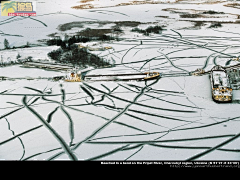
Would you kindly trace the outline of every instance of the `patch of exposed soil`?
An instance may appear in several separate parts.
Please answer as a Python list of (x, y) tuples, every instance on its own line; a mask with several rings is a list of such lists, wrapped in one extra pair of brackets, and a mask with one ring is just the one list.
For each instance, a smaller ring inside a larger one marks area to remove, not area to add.
[(126, 3), (122, 3), (115, 5), (118, 6), (122, 6), (135, 5), (150, 4), (162, 4), (165, 2), (157, 1), (159, 2), (155, 1), (131, 1), (133, 2)]
[(203, 3), (201, 4), (216, 4), (225, 2), (227, 1), (210, 1), (208, 0)]
[(193, 23), (193, 26), (188, 27), (184, 27), (180, 29), (196, 30), (200, 30), (202, 27), (207, 25), (207, 23), (200, 21), (189, 21)]
[(207, 11), (205, 10), (186, 9), (169, 8), (165, 8), (167, 9), (163, 9), (163, 11), (167, 11), (171, 13), (179, 14), (181, 18), (228, 18), (239, 19), (239, 15), (237, 14), (233, 14), (216, 11), (210, 10)]
[(167, 1), (166, 2), (156, 1), (150, 0), (146, 0), (144, 1), (132, 1), (127, 3), (123, 3), (117, 4), (114, 6), (97, 7), (95, 7), (91, 4), (85, 4), (74, 6), (71, 8), (78, 9), (88, 9), (99, 8), (114, 7), (121, 6), (136, 5), (151, 4), (159, 4), (170, 3), (168, 4), (172, 3)]
[(81, 0), (80, 3), (85, 3), (90, 2), (95, 0)]
[(176, 3), (185, 4), (198, 4), (196, 5), (203, 4), (216, 4), (225, 2), (227, 1), (220, 1), (210, 0), (212, 1), (208, 0), (198, 1), (194, 2), (191, 0), (176, 0)]
[(92, 9), (95, 7), (91, 4), (84, 4), (76, 6), (74, 6), (70, 8), (77, 9)]
[[(201, 23), (199, 22), (206, 23), (218, 23), (220, 22), (216, 21), (212, 20), (213, 21), (209, 20), (191, 20), (179, 19), (179, 21), (188, 21), (196, 23)], [(237, 21), (232, 22), (234, 21), (221, 21), (220, 23), (223, 24), (240, 24), (240, 21), (236, 20)]]
[(71, 7), (71, 8), (78, 9), (94, 9), (110, 7), (124, 6), (135, 5), (152, 4), (185, 4), (216, 4), (225, 2), (227, 1), (221, 1), (207, 0), (199, 1), (195, 2), (191, 0), (176, 0), (175, 2), (165, 1), (146, 0), (142, 1), (132, 1), (124, 3), (120, 3), (113, 6), (100, 6), (102, 5), (95, 6), (92, 4), (90, 4), (87, 2), (95, 1), (93, 0), (81, 0), (80, 3), (87, 3), (89, 4), (84, 4), (83, 4)]
[(188, 9), (184, 9), (170, 8), (161, 9), (164, 11), (169, 11), (171, 13), (186, 14), (209, 14), (209, 15), (216, 14), (224, 14), (226, 13), (222, 12), (210, 10), (209, 11), (203, 10)]
[(230, 4), (226, 4), (223, 6), (230, 7), (240, 9), (240, 3), (228, 3)]

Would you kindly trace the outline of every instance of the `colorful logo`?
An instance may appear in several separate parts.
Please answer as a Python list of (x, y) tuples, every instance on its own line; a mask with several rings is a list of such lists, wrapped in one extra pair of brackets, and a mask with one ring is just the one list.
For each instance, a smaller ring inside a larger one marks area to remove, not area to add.
[(24, 2), (6, 1), (2, 1), (1, 4), (1, 16), (36, 16), (36, 2)]

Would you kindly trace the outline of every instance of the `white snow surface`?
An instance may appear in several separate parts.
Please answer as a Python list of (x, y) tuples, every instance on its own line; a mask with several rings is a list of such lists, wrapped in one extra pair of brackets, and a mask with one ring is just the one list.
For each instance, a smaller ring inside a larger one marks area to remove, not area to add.
[[(200, 30), (183, 28), (192, 26), (192, 22), (178, 21), (174, 19), (163, 19), (159, 24), (168, 23), (167, 29), (160, 34), (153, 34), (146, 36), (128, 31), (123, 36), (125, 40), (108, 42), (103, 45), (114, 47), (108, 51), (94, 52), (100, 56), (117, 61), (115, 67), (91, 70), (88, 74), (96, 74), (142, 72), (152, 71), (162, 73), (162, 77), (158, 80), (154, 80), (146, 82), (66, 82), (61, 81), (57, 82), (45, 79), (31, 80), (26, 79), (11, 81), (0, 81), (0, 160), (71, 160), (75, 158), (79, 160), (127, 160), (131, 161), (138, 160), (182, 160), (229, 160), (240, 161), (239, 149), (240, 117), (239, 112), (240, 90), (233, 90), (233, 103), (217, 103), (212, 100), (210, 83), (208, 75), (198, 76), (188, 76), (189, 72), (202, 68), (209, 71), (215, 64), (224, 65), (233, 56), (239, 56), (240, 46), (238, 24), (224, 24), (221, 28), (211, 29), (204, 26)], [(24, 41), (36, 41), (40, 39), (45, 39), (48, 34), (56, 32), (57, 25), (69, 22), (86, 20), (90, 18), (100, 21), (129, 21), (156, 22), (155, 16), (163, 15), (176, 16), (161, 9), (170, 7), (188, 9), (215, 9), (226, 12), (237, 13), (238, 9), (223, 7), (223, 3), (213, 4), (153, 4), (113, 7), (90, 10), (75, 10), (70, 7), (77, 5), (76, 1), (54, 1), (38, 0), (37, 5), (37, 19), (45, 23), (47, 27), (40, 23), (29, 19), (14, 21), (0, 26), (2, 31), (9, 34), (18, 34), (24, 37), (7, 37), (11, 43), (20, 44)], [(29, 68), (23, 68), (18, 65), (0, 67), (0, 76), (13, 77), (52, 77), (66, 74), (65, 73)], [(59, 47), (52, 46), (48, 47), (37, 47), (0, 51), (0, 55), (14, 59), (18, 52), (25, 57), (31, 55), (35, 59), (48, 59), (47, 52)], [(103, 1), (95, 1), (91, 3), (100, 3), (104, 6)], [(1, 22), (8, 19), (8, 17), (1, 17)], [(106, 14), (100, 14), (96, 10), (100, 10)], [(5, 36), (1, 36), (0, 40), (2, 43)], [(39, 27), (34, 29), (25, 27)], [(43, 14), (54, 13), (49, 15)]]

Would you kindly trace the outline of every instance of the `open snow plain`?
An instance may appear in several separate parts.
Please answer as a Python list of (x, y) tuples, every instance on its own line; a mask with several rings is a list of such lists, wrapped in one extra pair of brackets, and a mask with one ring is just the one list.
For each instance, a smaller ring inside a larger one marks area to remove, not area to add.
[[(82, 28), (73, 28), (63, 32), (57, 29), (62, 24), (77, 21), (92, 21), (96, 23), (84, 23), (84, 28), (97, 26), (102, 21), (136, 21), (158, 25), (164, 25), (166, 30), (159, 34), (151, 34), (147, 36), (131, 32), (129, 27), (123, 26), (124, 32), (121, 36), (122, 41), (105, 42), (114, 49), (95, 53), (102, 57), (116, 60), (115, 67), (91, 70), (89, 74), (125, 73), (132, 72), (156, 71), (162, 73), (161, 79), (144, 82), (83, 82), (79, 83), (57, 82), (46, 79), (30, 80), (26, 79), (11, 81), (0, 81), (0, 159), (5, 160), (130, 160), (240, 160), (240, 120), (239, 105), (240, 95), (239, 90), (234, 90), (232, 103), (219, 104), (212, 101), (210, 83), (208, 75), (196, 76), (190, 76), (189, 73), (199, 68), (210, 70), (215, 64), (224, 65), (232, 58), (239, 56), (240, 42), (239, 23), (235, 22), (235, 15), (229, 18), (197, 19), (193, 21), (183, 20), (178, 14), (163, 10), (167, 8), (209, 10), (216, 10), (234, 14), (239, 13), (237, 9), (224, 6), (227, 2), (212, 4), (203, 3), (191, 4), (187, 2), (167, 4), (151, 4), (123, 6), (94, 9), (74, 9), (70, 7), (78, 4), (74, 1), (50, 1), (39, 0), (37, 4), (37, 15), (34, 20), (18, 17), (10, 19), (1, 17), (0, 31), (6, 33), (19, 36), (1, 36), (1, 42), (7, 37), (11, 43), (21, 45), (28, 41), (33, 44), (42, 39), (47, 39), (49, 34), (56, 33), (60, 35), (73, 34)], [(66, 74), (59, 72), (23, 68), (17, 65), (0, 68), (0, 76), (13, 77), (51, 77)], [(54, 47), (39, 47), (40, 54), (34, 53), (37, 47), (33, 48), (18, 49), (24, 54), (32, 53), (33, 59), (47, 59), (46, 54)], [(14, 57), (17, 53), (18, 48), (15, 55), (11, 50), (0, 50), (1, 55)], [(215, 28), (208, 28), (213, 22), (220, 21), (223, 27)], [(195, 26), (199, 20), (204, 21), (200, 26)], [(141, 29), (149, 24), (140, 24)], [(232, 60), (230, 64), (237, 64)]]

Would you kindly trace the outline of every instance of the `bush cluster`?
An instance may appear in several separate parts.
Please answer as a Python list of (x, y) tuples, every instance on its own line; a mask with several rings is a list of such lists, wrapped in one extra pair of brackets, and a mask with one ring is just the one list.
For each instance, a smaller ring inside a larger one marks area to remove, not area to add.
[[(48, 40), (47, 40), (46, 44), (49, 46), (54, 45), (60, 46), (64, 49), (66, 48), (70, 48), (71, 45), (75, 43), (84, 43), (89, 42), (95, 40), (106, 41), (113, 40), (114, 38), (110, 36), (103, 34), (98, 34), (100, 35), (96, 35), (96, 37), (92, 37), (89, 35), (84, 36), (80, 35), (75, 35), (69, 38), (64, 39), (66, 40), (61, 40), (60, 38), (56, 38)], [(90, 31), (89, 28), (83, 31), (81, 32), (86, 34), (85, 31)]]
[(70, 64), (69, 63), (75, 66), (85, 67), (88, 65), (90, 65), (95, 67), (106, 66), (107, 66), (111, 64), (107, 61), (101, 58), (96, 55), (89, 52), (88, 51), (86, 48), (81, 48), (80, 50), (76, 44), (72, 44), (69, 48), (62, 49), (62, 47), (56, 50), (54, 50), (48, 53), (48, 55), (49, 57), (57, 62), (66, 64)]
[(207, 11), (204, 11), (203, 14), (224, 14), (224, 12), (219, 12), (211, 10)]
[(158, 34), (163, 30), (161, 26), (150, 26), (144, 30), (139, 28), (135, 28), (130, 31), (135, 32), (141, 33), (145, 35), (150, 35), (148, 34), (153, 33)]
[(68, 40), (54, 39), (47, 40), (47, 45), (52, 46), (50, 45), (55, 45), (63, 47), (67, 47), (69, 44), (69, 46), (73, 44), (74, 43), (81, 43), (79, 42), (84, 43), (90, 41), (90, 38), (77, 36), (78, 37), (74, 36), (72, 38), (71, 36)]
[(211, 28), (215, 28), (222, 27), (221, 23), (219, 22), (215, 23), (213, 23), (208, 27)]

